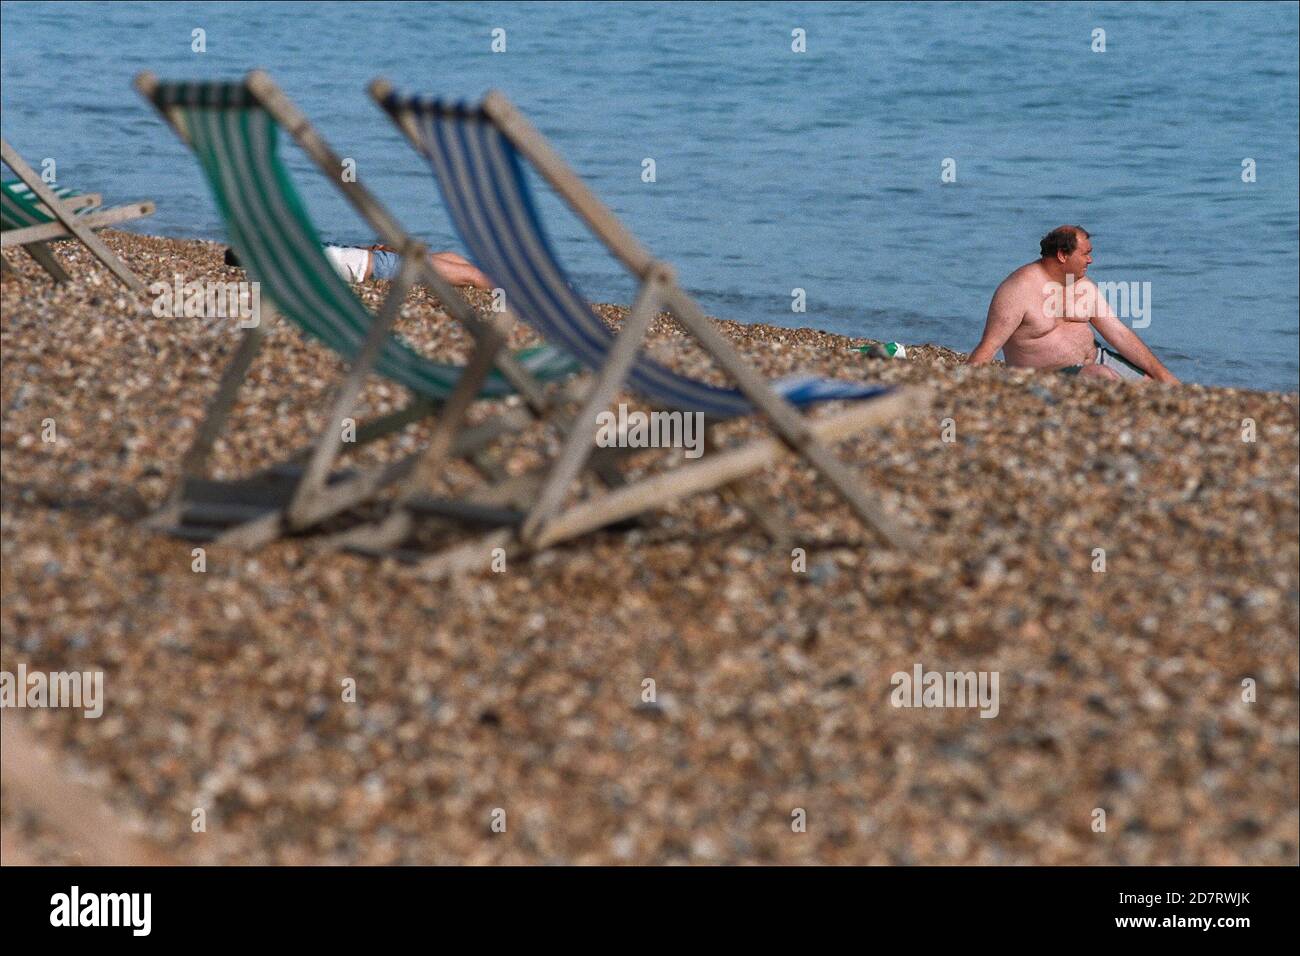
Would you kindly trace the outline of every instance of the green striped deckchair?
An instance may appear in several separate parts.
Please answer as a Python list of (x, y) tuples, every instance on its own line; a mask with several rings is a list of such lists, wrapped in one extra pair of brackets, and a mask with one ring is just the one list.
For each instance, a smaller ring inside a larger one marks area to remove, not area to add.
[(144, 285), (91, 230), (153, 214), (154, 206), (150, 201), (97, 210), (101, 200), (98, 195), (78, 193), (70, 188), (45, 183), (6, 141), (1, 141), (4, 161), (19, 178), (0, 182), (0, 249), (22, 248), (58, 282), (68, 282), (71, 278), (47, 246), (50, 241), (71, 238), (79, 240), (126, 286), (136, 292), (144, 291)]
[[(339, 176), (343, 163), (264, 73), (253, 72), (242, 82), (165, 83), (144, 72), (136, 78), (136, 88), (155, 106), (199, 160), (227, 230), (229, 242), (261, 294), (260, 321), (247, 330), (182, 466), (182, 481), (173, 499), (150, 523), (186, 537), (254, 547), (288, 531), (302, 531), (369, 499), (393, 482), (431, 467), (447, 456), (471, 456), (491, 440), (524, 424), (548, 402), (541, 383), (568, 378), (578, 365), (561, 350), (547, 346), (511, 354), (504, 349), (507, 321), (485, 322), (433, 268), (424, 246), (406, 234), (368, 190)], [(205, 463), (234, 403), (235, 394), (272, 321), (280, 314), (348, 361), (350, 368), (336, 391), (325, 426), (311, 446), (250, 480), (216, 482), (203, 477)], [(279, 130), (287, 131), (387, 244), (402, 253), (402, 267), (377, 317), (369, 311), (325, 257), (320, 237), (279, 155)], [(437, 420), (429, 450), (367, 473), (332, 473), (365, 375), (373, 371), (408, 388), (415, 397), (407, 407), (355, 429), (355, 446), (376, 440), (436, 412)], [(417, 282), (431, 287), (447, 311), (476, 337), (476, 349), (467, 367), (438, 363), (421, 356), (391, 330), (409, 289)], [(462, 427), (465, 413), (476, 398), (498, 398), (518, 393), (526, 409), (511, 409), (475, 429)]]
[[(13, 229), (49, 221), (53, 218), (41, 201), (24, 182), (17, 178), (0, 182), (0, 188), (4, 195), (0, 197), (0, 228)], [(103, 199), (95, 195), (84, 194), (70, 187), (52, 184), (50, 188), (55, 197), (63, 202), (65, 207), (77, 212), (98, 206)]]

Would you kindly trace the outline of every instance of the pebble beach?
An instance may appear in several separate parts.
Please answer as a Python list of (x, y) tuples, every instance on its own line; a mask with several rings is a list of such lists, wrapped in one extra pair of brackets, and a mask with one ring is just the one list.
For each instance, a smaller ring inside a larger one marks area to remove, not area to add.
[[(1194, 385), (1136, 387), (995, 366), (972, 368), (946, 347), (908, 343), (906, 359), (873, 359), (851, 349), (870, 340), (721, 320), (722, 331), (769, 378), (799, 371), (929, 389), (930, 406), (836, 445), (877, 501), (923, 541), (915, 555), (891, 550), (859, 526), (831, 490), (790, 457), (759, 475), (758, 491), (794, 533), (778, 548), (735, 502), (706, 494), (493, 570), (430, 582), (400, 563), (323, 549), (308, 535), (249, 552), (214, 547), (196, 573), (191, 544), (139, 526), (165, 500), (239, 332), (229, 320), (154, 317), (150, 297), (127, 294), (83, 248), (62, 242), (55, 252), (77, 280), (57, 289), (27, 256), (11, 252), (2, 287), (0, 645), (4, 670), (103, 671), (103, 717), (56, 709), (10, 711), (48, 766), (103, 804), (122, 831), (169, 862), (187, 863), (1295, 864), (1299, 863), (1300, 395)], [(253, 367), (213, 466), (223, 478), (251, 472), (311, 440), (342, 366), (326, 349), (279, 322)], [(145, 282), (243, 279), (222, 263), (220, 244), (106, 231), (102, 237)], [(89, 850), (35, 800), (19, 799), (7, 766), (0, 807), (5, 862), (87, 862)], [(891, 675), (923, 670), (998, 673), (999, 712), (894, 706)], [(471, 343), (424, 289), (411, 293), (397, 328), (422, 354), (464, 363)], [(650, 332), (655, 356), (689, 374), (710, 375), (706, 357), (664, 316)], [(558, 448), (557, 435), (539, 427), (499, 453), (508, 472), (533, 467)], [(423, 426), (353, 456), (368, 465), (416, 449), (430, 430)], [(405, 390), (374, 379), (361, 396), (365, 416), (401, 408)], [(384, 300), (386, 281), (356, 287), (372, 309)], [(731, 441), (762, 434), (746, 421), (727, 426)], [(600, 314), (616, 327), (627, 309), (601, 304)], [(512, 345), (536, 344), (528, 328), (516, 328)]]

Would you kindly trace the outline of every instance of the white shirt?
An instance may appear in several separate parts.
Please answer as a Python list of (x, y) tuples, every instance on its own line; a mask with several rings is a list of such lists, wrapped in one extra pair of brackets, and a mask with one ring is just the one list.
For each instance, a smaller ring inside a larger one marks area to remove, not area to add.
[(325, 245), (324, 250), (325, 254), (337, 272), (347, 281), (353, 283), (360, 282), (365, 279), (370, 263), (370, 254), (368, 250), (359, 248)]

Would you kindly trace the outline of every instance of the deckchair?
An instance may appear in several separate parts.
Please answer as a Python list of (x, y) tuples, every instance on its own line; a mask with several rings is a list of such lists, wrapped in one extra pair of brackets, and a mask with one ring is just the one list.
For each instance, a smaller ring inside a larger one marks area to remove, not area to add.
[[(373, 372), (404, 386), (416, 397), (404, 408), (357, 428), (352, 446), (359, 447), (437, 413), (432, 441), (443, 455), (468, 456), (497, 437), (522, 426), (547, 407), (544, 383), (570, 377), (578, 365), (560, 349), (543, 345), (511, 355), (504, 348), (507, 325), (480, 320), (470, 305), (433, 269), (424, 245), (407, 235), (372, 194), (359, 183), (340, 176), (343, 163), (266, 74), (254, 70), (241, 82), (164, 83), (148, 72), (136, 77), (136, 86), (196, 154), (212, 190), (231, 244), (261, 295), (260, 322), (246, 329), (182, 465), (182, 478), (170, 502), (149, 520), (151, 525), (190, 538), (253, 548), (285, 533), (304, 530), (365, 501), (410, 471), (418, 455), (360, 473), (333, 471), (344, 445), (342, 423), (351, 417), (366, 374)], [(231, 412), (239, 387), (275, 316), (282, 315), (350, 363), (332, 399), (325, 423), (314, 443), (259, 474), (239, 481), (215, 481), (203, 476), (206, 462)], [(401, 268), (377, 316), (373, 315), (327, 261), (319, 236), (278, 152), (280, 129), (285, 130), (389, 246), (401, 252)], [(472, 389), (463, 386), (465, 368), (427, 360), (391, 331), (409, 289), (417, 282), (431, 287), (447, 311), (474, 335), (477, 345), (467, 368), (474, 373)], [(501, 398), (519, 393), (527, 409), (510, 409), (474, 429), (449, 427), (476, 398)]]
[(144, 285), (92, 230), (151, 215), (155, 209), (152, 202), (135, 203), (92, 212), (100, 203), (99, 196), (78, 194), (70, 189), (48, 185), (5, 140), (0, 140), (3, 161), (19, 178), (5, 182), (0, 190), (0, 249), (21, 247), (47, 271), (56, 283), (70, 281), (69, 275), (53, 255), (47, 244), (52, 240), (74, 238), (83, 243), (122, 283), (135, 292), (144, 292)]
[[(515, 315), (595, 371), (595, 383), (534, 503), (507, 526), (439, 557), (433, 564), (440, 569), (480, 559), (485, 546), (537, 550), (699, 491), (732, 487), (778, 458), (783, 445), (798, 454), (829, 481), (857, 515), (898, 547), (911, 545), (910, 537), (867, 494), (856, 475), (823, 444), (893, 417), (922, 400), (918, 391), (804, 377), (769, 383), (738, 353), (676, 281), (671, 267), (652, 258), (502, 94), (492, 91), (479, 106), (397, 94), (385, 80), (374, 81), (370, 93), (431, 165), (452, 220), (474, 261), (503, 289)], [(702, 413), (713, 423), (756, 413), (777, 437), (731, 448), (565, 508), (566, 496), (593, 449), (597, 416), (624, 386), (660, 407)], [(632, 309), (617, 335), (609, 330), (556, 260), (524, 176), (523, 161), (529, 161), (641, 283)], [(718, 387), (677, 373), (640, 353), (651, 319), (661, 310), (669, 311), (738, 386)], [(856, 401), (856, 407), (824, 420), (812, 420), (796, 408), (836, 399)], [(411, 523), (390, 515), (388, 532), (369, 539), (371, 548), (390, 547)]]
[[(18, 178), (0, 182), (0, 188), (14, 201), (25, 207), (36, 206), (33, 216), (50, 218), (44, 205), (32, 190)], [(51, 189), (56, 199), (63, 202), (64, 207), (76, 212), (98, 207), (102, 202), (102, 197), (96, 194), (85, 194), (70, 187), (52, 184)], [(0, 220), (6, 228), (18, 228), (20, 225), (7, 209), (0, 208)]]

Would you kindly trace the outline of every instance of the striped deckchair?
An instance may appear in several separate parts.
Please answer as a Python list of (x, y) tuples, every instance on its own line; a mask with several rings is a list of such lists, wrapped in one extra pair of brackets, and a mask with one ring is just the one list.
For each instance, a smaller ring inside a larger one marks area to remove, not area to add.
[[(732, 486), (774, 460), (783, 445), (800, 455), (834, 486), (856, 514), (895, 545), (909, 545), (911, 539), (867, 496), (856, 475), (823, 444), (916, 407), (921, 396), (915, 391), (804, 377), (769, 383), (743, 358), (677, 284), (671, 267), (653, 258), (584, 185), (540, 135), (500, 93), (489, 93), (480, 106), (396, 94), (386, 81), (375, 80), (370, 93), (431, 165), (452, 220), (472, 257), (503, 288), (513, 313), (596, 372), (596, 381), (572, 430), (534, 505), (519, 519), (517, 529), (502, 529), (460, 554), (472, 562), (476, 548), (512, 541), (524, 549), (540, 548), (631, 516), (691, 492)], [(778, 438), (720, 452), (565, 509), (564, 500), (593, 447), (597, 418), (623, 386), (664, 408), (703, 413), (711, 423), (755, 413), (764, 419)], [(530, 162), (641, 283), (634, 305), (617, 336), (606, 327), (555, 258), (524, 175), (523, 160)], [(671, 313), (738, 386), (719, 387), (676, 373), (640, 353), (649, 322), (662, 309)], [(814, 420), (801, 415), (796, 408), (834, 399), (854, 400), (857, 406), (828, 419)]]
[[(150, 521), (184, 537), (255, 547), (287, 531), (301, 531), (364, 501), (414, 469), (420, 455), (359, 474), (332, 474), (364, 377), (373, 371), (408, 388), (416, 397), (407, 407), (355, 429), (354, 445), (364, 445), (437, 412), (432, 444), (443, 455), (467, 455), (529, 420), (528, 410), (514, 409), (475, 429), (461, 429), (464, 412), (476, 398), (498, 398), (519, 393), (530, 411), (542, 411), (548, 402), (541, 383), (569, 377), (577, 366), (559, 348), (532, 348), (513, 356), (503, 349), (507, 325), (482, 322), (466, 301), (432, 268), (425, 246), (408, 236), (367, 189), (338, 175), (344, 164), (266, 74), (254, 71), (242, 82), (163, 83), (147, 72), (136, 77), (136, 85), (198, 157), (227, 230), (229, 242), (261, 294), (260, 321), (245, 331), (182, 467), (182, 480), (171, 502)], [(235, 482), (205, 479), (204, 466), (232, 408), (239, 387), (275, 315), (282, 315), (347, 360), (350, 367), (333, 398), (326, 424), (312, 445), (259, 475)], [(376, 318), (330, 265), (317, 232), (278, 152), (279, 132), (283, 127), (387, 243), (401, 252), (402, 267)], [(408, 291), (417, 281), (432, 288), (444, 307), (476, 337), (475, 353), (466, 368), (427, 360), (391, 331)]]
[(98, 195), (78, 193), (69, 188), (47, 184), (6, 141), (0, 140), (4, 164), (10, 167), (18, 178), (0, 183), (0, 249), (21, 247), (47, 271), (56, 283), (70, 281), (70, 277), (47, 246), (50, 241), (71, 238), (79, 240), (126, 286), (136, 292), (144, 292), (144, 285), (91, 230), (151, 215), (154, 210), (153, 202), (136, 203), (96, 211), (101, 201)]
[[(6, 195), (0, 198), (0, 223), (6, 229), (20, 228), (24, 225), (48, 221), (52, 218), (41, 201), (29, 187), (19, 179), (0, 181), (0, 188)], [(95, 194), (85, 194), (70, 187), (53, 184), (51, 190), (55, 197), (63, 202), (64, 207), (76, 212), (99, 206), (103, 198)]]

